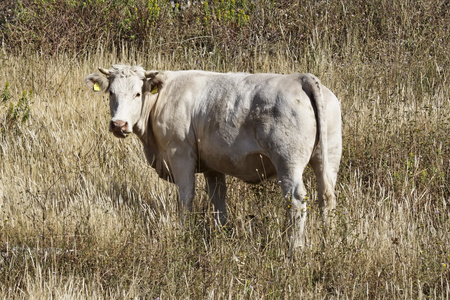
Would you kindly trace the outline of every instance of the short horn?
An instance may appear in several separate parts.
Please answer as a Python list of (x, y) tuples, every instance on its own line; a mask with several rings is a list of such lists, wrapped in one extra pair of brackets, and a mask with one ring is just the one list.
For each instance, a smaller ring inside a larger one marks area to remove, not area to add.
[(106, 69), (100, 67), (98, 68), (100, 72), (107, 76), (108, 76), (110, 75), (110, 71)]

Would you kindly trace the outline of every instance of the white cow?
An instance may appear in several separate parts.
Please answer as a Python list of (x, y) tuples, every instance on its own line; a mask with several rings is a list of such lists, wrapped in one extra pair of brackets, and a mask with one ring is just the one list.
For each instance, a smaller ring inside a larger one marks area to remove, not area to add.
[(336, 206), (334, 190), (342, 149), (340, 102), (313, 74), (293, 74), (289, 75), (233, 73), (219, 73), (200, 71), (147, 71), (139, 66), (114, 65), (110, 70), (98, 68), (105, 76), (95, 73), (85, 77), (86, 84), (95, 91), (109, 92), (111, 117), (109, 129), (116, 137), (124, 138), (133, 132), (141, 139), (147, 160), (156, 170), (159, 176), (176, 184), (179, 188), (179, 199), (184, 213), (190, 211), (195, 193), (195, 172), (203, 173), (206, 180), (208, 193), (217, 214), (217, 223), (224, 224), (227, 218), (225, 201), (226, 189), (225, 173), (251, 183), (258, 183), (265, 179), (277, 177), (285, 196), (290, 202), (290, 216), (292, 229), (290, 251), (304, 244), (304, 230), (306, 215), (306, 193), (302, 178), (303, 171), (309, 162), (317, 177), (319, 206), (325, 218)]

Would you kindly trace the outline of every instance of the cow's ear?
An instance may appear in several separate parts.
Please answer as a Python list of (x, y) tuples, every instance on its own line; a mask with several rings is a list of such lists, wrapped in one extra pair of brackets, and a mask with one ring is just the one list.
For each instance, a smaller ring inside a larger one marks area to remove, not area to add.
[(158, 75), (160, 73), (157, 71), (151, 70), (153, 71), (145, 71), (145, 77), (148, 79), (152, 79)]
[(109, 85), (109, 80), (103, 76), (97, 73), (95, 73), (88, 75), (85, 79), (85, 84), (95, 92), (104, 92), (108, 89)]
[(155, 94), (159, 93), (163, 86), (164, 78), (163, 73), (161, 73), (157, 71), (147, 71), (146, 70), (145, 75), (147, 79), (145, 83), (145, 89), (146, 91), (152, 93), (150, 94)]

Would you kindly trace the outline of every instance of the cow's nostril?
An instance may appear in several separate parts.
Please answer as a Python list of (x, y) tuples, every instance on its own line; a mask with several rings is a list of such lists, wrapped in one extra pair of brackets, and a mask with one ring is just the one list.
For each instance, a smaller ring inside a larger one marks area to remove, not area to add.
[(127, 123), (123, 121), (115, 121), (115, 126), (122, 129), (122, 128), (126, 127), (126, 125)]
[(115, 120), (117, 121), (111, 121), (110, 124), (110, 129), (113, 131), (119, 130), (124, 131), (126, 131), (128, 123), (125, 121), (119, 120)]

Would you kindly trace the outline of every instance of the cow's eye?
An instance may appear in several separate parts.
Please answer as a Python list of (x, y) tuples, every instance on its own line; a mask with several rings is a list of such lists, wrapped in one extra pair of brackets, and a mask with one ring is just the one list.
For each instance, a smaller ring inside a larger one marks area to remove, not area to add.
[(139, 94), (138, 92), (135, 96), (135, 98), (137, 98), (141, 96), (140, 92)]

